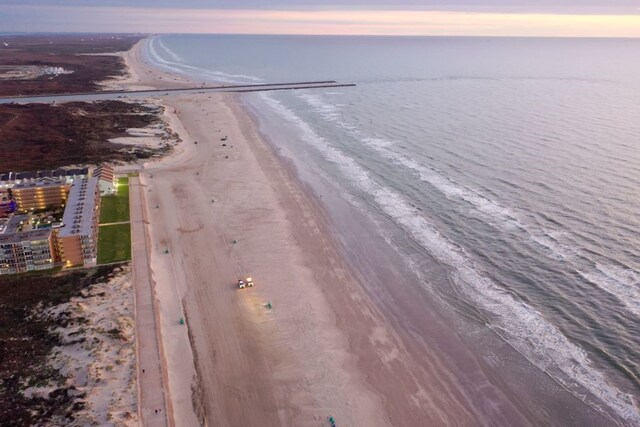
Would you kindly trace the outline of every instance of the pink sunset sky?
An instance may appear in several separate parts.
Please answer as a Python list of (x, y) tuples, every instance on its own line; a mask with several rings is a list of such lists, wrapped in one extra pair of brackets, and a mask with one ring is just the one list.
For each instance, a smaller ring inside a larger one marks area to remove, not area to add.
[(160, 0), (153, 2), (146, 0), (123, 2), (117, 0), (100, 2), (67, 0), (51, 1), (20, 1), (6, 0), (0, 7), (0, 27), (3, 31), (46, 32), (114, 32), (282, 34), (409, 35), (518, 36), (631, 37), (640, 37), (640, 9), (623, 0), (609, 3), (605, 8), (585, 0), (582, 7), (579, 3), (568, 1), (561, 9), (550, 5), (533, 7), (525, 2), (489, 2), (471, 1), (466, 5), (452, 7), (429, 1), (400, 3), (387, 6), (380, 3), (347, 2), (343, 5), (306, 4), (304, 8), (294, 7), (295, 3), (286, 4), (278, 3), (273, 7), (247, 2), (210, 2), (218, 7), (205, 7), (201, 1), (169, 2)]

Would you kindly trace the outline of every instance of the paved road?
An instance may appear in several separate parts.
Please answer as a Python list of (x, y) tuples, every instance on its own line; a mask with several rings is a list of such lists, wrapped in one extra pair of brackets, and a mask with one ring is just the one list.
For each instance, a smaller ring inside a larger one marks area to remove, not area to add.
[(195, 94), (209, 92), (245, 92), (290, 90), (324, 88), (351, 87), (356, 85), (352, 83), (340, 83), (333, 81), (319, 81), (317, 82), (303, 82), (260, 84), (213, 86), (140, 90), (104, 91), (82, 93), (29, 95), (23, 96), (0, 97), (0, 104), (13, 103), (18, 103), (22, 104), (38, 102), (50, 102), (91, 101), (113, 99), (127, 98), (131, 97), (133, 99), (145, 98), (149, 96), (166, 96), (170, 94)]
[(135, 294), (135, 317), (137, 344), (138, 408), (140, 422), (141, 426), (172, 426), (173, 422), (167, 403), (169, 401), (164, 360), (160, 344), (158, 325), (157, 309), (154, 295), (148, 256), (148, 238), (145, 225), (145, 211), (143, 205), (143, 188), (140, 184), (138, 177), (131, 177), (129, 182), (130, 188), (130, 204), (132, 245), (133, 279)]

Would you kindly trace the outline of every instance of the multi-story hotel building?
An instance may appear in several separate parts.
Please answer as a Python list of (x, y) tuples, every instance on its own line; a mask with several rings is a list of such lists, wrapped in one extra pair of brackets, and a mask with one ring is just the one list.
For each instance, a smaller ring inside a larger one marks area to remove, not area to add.
[(15, 274), (29, 271), (49, 269), (54, 266), (54, 242), (51, 230), (36, 230), (27, 232), (17, 233), (6, 235), (0, 235), (0, 274)]
[(15, 185), (12, 188), (12, 193), (17, 205), (18, 211), (26, 211), (40, 209), (44, 209), (50, 207), (59, 207), (65, 205), (70, 185), (64, 179), (44, 178), (33, 181), (25, 181)]
[(57, 250), (65, 266), (79, 265), (90, 266), (97, 265), (97, 244), (100, 198), (98, 178), (75, 179), (70, 189), (62, 221), (63, 226), (57, 230)]

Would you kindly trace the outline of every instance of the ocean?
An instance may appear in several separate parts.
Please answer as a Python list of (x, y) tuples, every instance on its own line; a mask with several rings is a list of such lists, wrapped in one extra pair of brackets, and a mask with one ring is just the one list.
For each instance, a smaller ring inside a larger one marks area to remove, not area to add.
[[(357, 83), (356, 87), (244, 94), (242, 100), (275, 150), (294, 164), (301, 179), (321, 198), (348, 259), (351, 251), (367, 255), (367, 247), (353, 250), (365, 240), (392, 252), (402, 261), (405, 280), (385, 285), (419, 287), (434, 304), (424, 309), (439, 313), (503, 381), (506, 394), (521, 387), (539, 388), (526, 395), (533, 407), (553, 406), (554, 387), (608, 418), (613, 423), (640, 426), (640, 39), (547, 39), (499, 38), (168, 35), (154, 37), (146, 47), (146, 56), (159, 67), (209, 83), (245, 83), (332, 80)], [(372, 278), (381, 264), (353, 258), (353, 266), (369, 270)], [(352, 231), (349, 216), (359, 217), (363, 232)], [(541, 414), (537, 422), (561, 425), (556, 418), (546, 419)], [(522, 385), (522, 373), (541, 382)], [(502, 352), (517, 354), (505, 363)]]

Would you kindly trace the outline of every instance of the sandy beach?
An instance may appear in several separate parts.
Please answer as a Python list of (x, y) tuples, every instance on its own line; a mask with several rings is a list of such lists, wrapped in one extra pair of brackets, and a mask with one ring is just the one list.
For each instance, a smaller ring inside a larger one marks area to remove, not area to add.
[[(355, 255), (367, 262), (389, 263), (388, 274), (372, 277), (352, 268), (336, 241), (319, 199), (296, 178), (296, 172), (262, 137), (234, 94), (174, 95), (156, 101), (165, 107), (165, 119), (182, 140), (169, 157), (141, 165), (140, 180), (145, 189), (151, 265), (159, 307), (163, 349), (168, 371), (168, 389), (176, 425), (258, 425), (325, 426), (332, 415), (339, 425), (365, 426), (462, 424), (497, 422), (507, 425), (526, 425), (526, 408), (513, 405), (482, 373), (482, 366), (465, 347), (455, 340), (446, 358), (424, 337), (441, 337), (440, 344), (456, 334), (438, 317), (425, 312), (425, 294), (393, 286), (401, 275), (392, 267), (395, 261), (373, 252)], [(118, 81), (118, 88), (177, 87), (186, 83), (183, 78), (154, 69), (146, 64), (141, 51), (142, 41), (123, 56), (131, 71), (130, 78)], [(239, 291), (234, 283), (241, 277), (250, 275), (255, 279), (256, 287)], [(455, 376), (456, 365), (465, 366), (465, 375)]]
[[(113, 164), (119, 177), (128, 176), (129, 218), (116, 229), (120, 240), (130, 228), (131, 251), (120, 243), (104, 249), (110, 234), (104, 227), (99, 259), (131, 262), (4, 277), (0, 301), (2, 307), (0, 419), (22, 425), (195, 426), (565, 426), (639, 425), (637, 311), (632, 290), (639, 270), (629, 231), (635, 229), (634, 190), (634, 100), (624, 88), (638, 86), (637, 74), (621, 58), (633, 57), (630, 41), (491, 39), (467, 37), (392, 38), (198, 34), (50, 35), (5, 36), (1, 53), (11, 78), (0, 79), (4, 180), (25, 179), (31, 170), (44, 177), (61, 166)], [(48, 257), (23, 244), (4, 247), (3, 273), (44, 267), (65, 254), (53, 238)], [(40, 64), (42, 77), (20, 79), (26, 64)], [(237, 281), (251, 276), (256, 286), (240, 289)]]
[[(349, 352), (348, 338), (337, 328), (335, 316), (317, 284), (321, 279), (310, 265), (315, 254), (307, 252), (298, 241), (293, 215), (316, 233), (319, 243), (323, 240), (322, 232), (314, 220), (313, 207), (301, 188), (296, 187), (231, 95), (217, 94), (171, 98), (165, 105), (170, 126), (184, 140), (172, 156), (160, 161), (145, 164), (140, 176), (147, 189), (147, 208), (152, 247), (151, 262), (161, 314), (163, 344), (169, 370), (169, 389), (177, 425), (207, 424), (212, 425), (326, 425), (329, 415), (347, 425), (382, 425), (386, 417), (379, 399), (358, 371), (356, 358)], [(125, 59), (133, 71), (132, 78), (147, 77), (135, 83), (136, 87), (159, 85), (173, 77), (147, 70), (135, 48)], [(348, 273), (335, 254), (327, 253), (325, 271), (332, 273), (324, 279), (335, 283), (348, 280)], [(240, 291), (235, 286), (238, 277), (252, 275), (257, 285), (252, 289)], [(178, 318), (187, 318), (187, 328), (179, 324)]]

